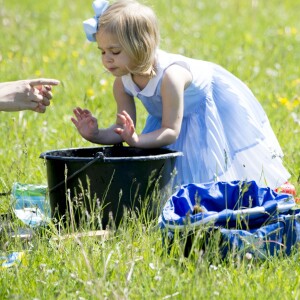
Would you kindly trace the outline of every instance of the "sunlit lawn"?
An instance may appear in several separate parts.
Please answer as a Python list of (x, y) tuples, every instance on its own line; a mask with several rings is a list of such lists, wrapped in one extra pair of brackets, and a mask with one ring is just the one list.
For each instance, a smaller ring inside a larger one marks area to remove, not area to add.
[[(160, 232), (154, 229), (155, 221), (146, 227), (137, 220), (106, 241), (87, 239), (80, 243), (70, 240), (59, 242), (49, 242), (49, 235), (40, 236), (24, 246), (19, 242), (12, 242), (5, 246), (0, 244), (2, 252), (20, 251), (25, 247), (27, 262), (15, 268), (0, 270), (0, 299), (165, 299), (169, 298), (182, 299), (297, 299), (299, 295), (299, 279), (300, 267), (297, 253), (286, 259), (274, 258), (261, 263), (238, 261), (212, 263), (201, 258), (186, 260), (180, 252), (168, 258), (162, 246)], [(31, 112), (1, 113), (0, 148), (0, 193), (8, 194), (1, 197), (0, 210), (4, 213), (10, 208), (9, 192), (14, 182), (39, 184), (47, 182), (46, 170), (43, 160), (39, 158), (40, 153), (53, 149), (93, 146), (80, 137), (70, 120), (73, 107), (80, 106), (88, 108), (98, 117), (99, 126), (109, 126), (115, 119), (115, 105), (111, 90), (113, 78), (102, 69), (100, 54), (95, 44), (86, 43), (81, 22), (93, 15), (91, 1), (28, 0), (20, 1), (0, 0), (0, 81), (40, 77), (52, 77), (61, 80), (61, 85), (55, 88), (53, 102), (45, 114), (38, 115)], [(299, 190), (300, 162), (300, 77), (299, 72), (300, 50), (299, 3), (293, 0), (279, 1), (241, 0), (211, 1), (181, 0), (148, 1), (157, 13), (161, 27), (161, 49), (219, 63), (239, 77), (250, 87), (265, 109), (285, 155), (284, 163), (291, 174), (291, 181)], [(137, 103), (139, 111), (137, 129), (142, 130), (146, 115), (144, 109)]]

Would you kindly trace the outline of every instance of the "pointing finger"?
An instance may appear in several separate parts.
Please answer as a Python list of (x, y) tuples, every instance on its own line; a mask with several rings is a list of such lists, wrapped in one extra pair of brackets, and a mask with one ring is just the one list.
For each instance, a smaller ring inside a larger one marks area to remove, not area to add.
[(32, 79), (28, 80), (29, 85), (33, 87), (35, 86), (44, 85), (57, 85), (61, 82), (59, 80), (53, 79), (40, 78), (38, 79)]

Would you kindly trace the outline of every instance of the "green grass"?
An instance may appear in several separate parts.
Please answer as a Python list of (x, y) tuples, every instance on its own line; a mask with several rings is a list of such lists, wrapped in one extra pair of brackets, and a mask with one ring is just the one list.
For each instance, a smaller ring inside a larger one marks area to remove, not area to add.
[[(19, 241), (0, 239), (0, 248), (3, 253), (25, 250), (27, 258), (21, 266), (0, 271), (0, 299), (249, 299), (299, 299), (299, 280), (300, 266), (298, 252), (287, 258), (271, 258), (263, 262), (244, 261), (233, 257), (227, 263), (216, 259), (212, 261), (199, 255), (186, 260), (180, 250), (168, 257), (162, 244), (160, 232), (155, 229), (155, 222), (144, 225), (138, 220), (133, 219), (115, 235), (103, 242), (91, 237), (81, 241), (67, 240), (56, 242), (50, 239), (55, 232), (54, 227), (37, 235), (31, 242), (23, 244)], [(39, 184), (47, 182), (46, 166), (39, 156), (42, 152), (53, 149), (92, 146), (79, 136), (70, 120), (73, 108), (77, 106), (88, 107), (98, 118), (99, 126), (108, 126), (114, 121), (115, 105), (111, 90), (113, 78), (104, 72), (96, 45), (87, 43), (82, 28), (82, 21), (92, 16), (91, 1), (28, 0), (20, 1), (0, 0), (0, 81), (42, 77), (53, 77), (61, 80), (62, 84), (54, 89), (52, 104), (44, 115), (39, 115), (31, 112), (1, 113), (0, 148), (0, 192), (4, 193), (10, 190), (14, 182)], [(292, 112), (300, 117), (300, 82), (299, 67), (300, 51), (299, 2), (292, 0), (279, 1), (241, 0), (192, 0), (186, 1), (180, 0), (148, 1), (156, 12), (160, 20), (162, 40), (160, 47), (168, 51), (219, 63), (247, 83), (264, 107), (285, 154), (284, 163), (292, 176), (291, 180), (299, 190), (300, 163), (299, 124), (293, 121)], [(9, 195), (0, 197), (0, 212), (10, 210)], [(139, 115), (137, 129), (142, 130), (146, 115), (144, 109), (138, 104)], [(11, 223), (17, 227), (17, 222), (12, 218)]]

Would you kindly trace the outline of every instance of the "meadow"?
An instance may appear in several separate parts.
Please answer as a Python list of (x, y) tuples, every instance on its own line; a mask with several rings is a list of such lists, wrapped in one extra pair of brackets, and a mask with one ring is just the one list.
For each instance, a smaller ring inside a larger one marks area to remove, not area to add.
[[(300, 260), (297, 251), (288, 257), (271, 257), (263, 261), (243, 260), (233, 257), (225, 262), (216, 257), (209, 259), (200, 254), (186, 259), (179, 248), (168, 256), (162, 242), (161, 234), (156, 228), (156, 220), (145, 224), (134, 218), (125, 226), (105, 240), (90, 238), (81, 240), (67, 239), (58, 242), (51, 240), (52, 229), (37, 235), (26, 245), (19, 240), (6, 240), (0, 236), (0, 253), (5, 254), (11, 251), (25, 251), (25, 260), (18, 266), (7, 269), (0, 269), (0, 299), (298, 299), (300, 295)], [(81, 138), (71, 121), (72, 111), (76, 106), (86, 107), (96, 115), (100, 126), (108, 126), (115, 120), (115, 105), (112, 94), (113, 77), (103, 69), (99, 50), (95, 44), (87, 42), (82, 27), (82, 21), (93, 16), (92, 1), (26, 0), (0, 0), (0, 82), (22, 79), (44, 77), (60, 79), (61, 84), (53, 89), (53, 99), (45, 114), (36, 114), (30, 111), (9, 113), (1, 112), (0, 149), (0, 212), (4, 217), (11, 209), (9, 193), (14, 182), (46, 185), (47, 179), (45, 163), (39, 156), (42, 152), (54, 149), (94, 146)], [(292, 0), (200, 0), (171, 0), (142, 1), (152, 6), (160, 21), (162, 49), (192, 57), (215, 62), (223, 66), (244, 81), (251, 89), (264, 108), (284, 153), (284, 164), (291, 174), (291, 181), (300, 191), (300, 145), (299, 141), (300, 121), (300, 31), (299, 18), (300, 2)], [(137, 102), (138, 111), (137, 130), (141, 131), (147, 115), (142, 106)]]

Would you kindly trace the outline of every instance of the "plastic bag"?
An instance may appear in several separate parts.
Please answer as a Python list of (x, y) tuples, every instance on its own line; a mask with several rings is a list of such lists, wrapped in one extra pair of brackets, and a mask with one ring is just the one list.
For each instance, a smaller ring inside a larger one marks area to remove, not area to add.
[(12, 205), (13, 205), (16, 216), (26, 224), (32, 227), (40, 226), (50, 221), (50, 205), (47, 196), (47, 185), (25, 184), (17, 182), (13, 184), (11, 195)]

